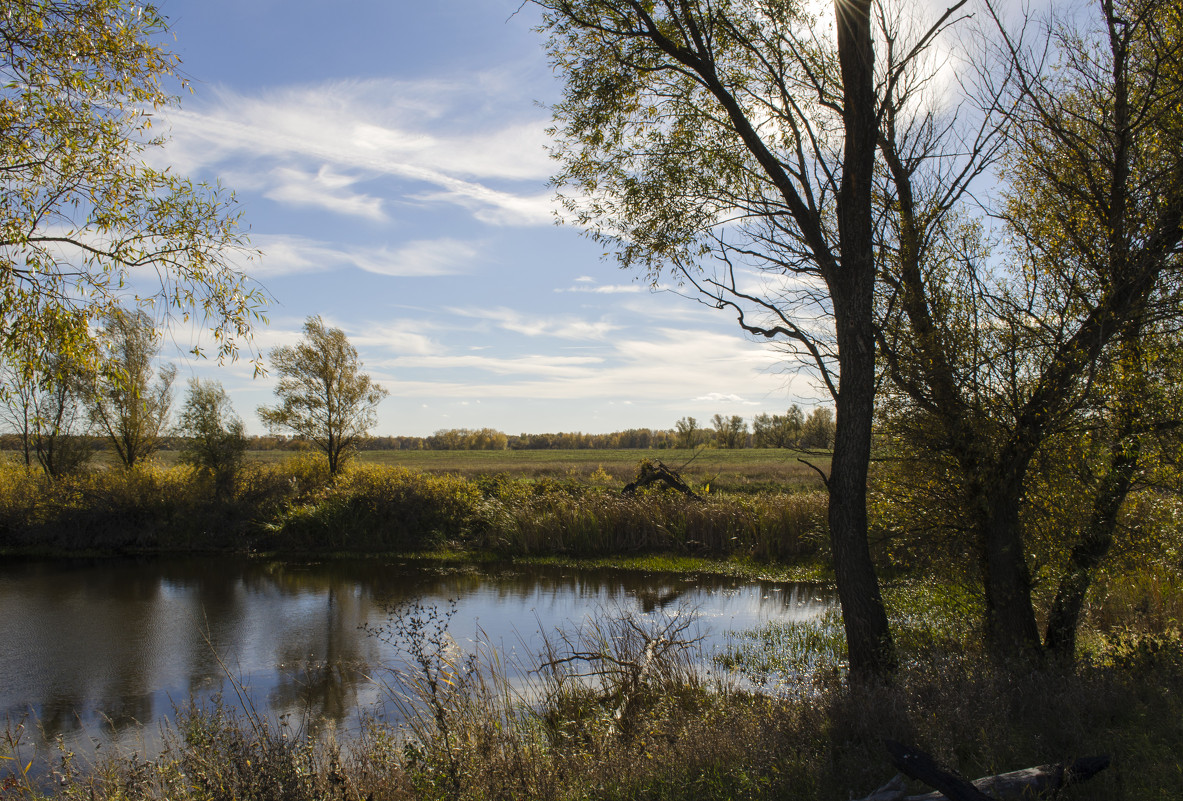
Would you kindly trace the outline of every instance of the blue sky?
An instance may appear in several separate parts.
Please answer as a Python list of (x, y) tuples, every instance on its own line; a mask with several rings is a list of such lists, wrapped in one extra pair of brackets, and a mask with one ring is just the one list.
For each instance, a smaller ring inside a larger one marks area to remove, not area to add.
[[(162, 6), (193, 89), (165, 119), (172, 136), (165, 159), (196, 180), (219, 180), (237, 193), (253, 245), (264, 255), (244, 267), (274, 296), (269, 323), (254, 340), (259, 351), (297, 340), (304, 318), (316, 314), (345, 331), (371, 375), (389, 390), (375, 434), (425, 435), (439, 429), (493, 427), (509, 433), (669, 428), (682, 416), (753, 415), (816, 402), (819, 390), (768, 346), (744, 339), (732, 317), (669, 292), (652, 291), (571, 227), (554, 225), (545, 129), (562, 86), (546, 62), (536, 11), (517, 0), (347, 0), (332, 7), (308, 0), (165, 0)], [(221, 365), (185, 356), (190, 340), (174, 331), (167, 354), (185, 377), (218, 378), (251, 431), (263, 432), (254, 409), (273, 400), (273, 378), (253, 378), (249, 363)]]

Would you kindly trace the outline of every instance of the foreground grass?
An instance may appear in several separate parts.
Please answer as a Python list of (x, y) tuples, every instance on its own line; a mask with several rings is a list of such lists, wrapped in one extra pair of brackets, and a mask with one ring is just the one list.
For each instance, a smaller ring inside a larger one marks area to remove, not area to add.
[[(764, 640), (726, 670), (698, 671), (676, 618), (647, 626), (624, 617), (558, 636), (534, 660), (539, 683), (527, 698), (505, 680), (496, 655), (483, 651), (464, 657), (451, 653), (446, 634), (446, 610), (400, 609), (375, 634), (401, 646), (407, 660), (400, 669), (412, 688), (405, 726), (370, 725), (358, 740), (342, 743), (304, 738), (281, 722), (233, 712), (226, 707), (188, 708), (166, 734), (166, 747), (158, 758), (117, 757), (82, 771), (63, 755), (54, 787), (37, 788), (19, 774), (21, 754), (0, 745), (0, 755), (16, 768), (1, 785), (4, 798), (173, 799), (368, 799), (790, 799), (830, 801), (863, 797), (894, 774), (882, 742), (889, 737), (919, 746), (966, 776), (980, 776), (1087, 755), (1109, 754), (1113, 767), (1067, 797), (1136, 800), (1183, 798), (1179, 755), (1183, 746), (1183, 643), (1177, 630), (1152, 631), (1133, 625), (1094, 633), (1077, 667), (997, 668), (981, 658), (968, 609), (944, 588), (897, 587), (889, 600), (896, 629), (904, 631), (904, 668), (895, 684), (847, 686), (842, 679), (840, 642), (803, 672), (785, 643), (813, 636), (834, 639), (825, 622), (814, 632)], [(769, 692), (756, 692), (736, 679), (758, 673)]]

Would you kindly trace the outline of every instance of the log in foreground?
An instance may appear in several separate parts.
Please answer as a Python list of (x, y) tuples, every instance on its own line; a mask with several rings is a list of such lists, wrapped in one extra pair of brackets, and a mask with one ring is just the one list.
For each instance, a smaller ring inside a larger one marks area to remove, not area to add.
[[(1109, 766), (1109, 756), (1088, 757), (1065, 763), (1046, 765), (980, 778), (971, 782), (938, 765), (932, 757), (918, 749), (889, 740), (886, 744), (894, 765), (902, 772), (862, 801), (996, 801), (1007, 799), (1029, 799), (1050, 797), (1069, 785), (1088, 780)], [(904, 775), (925, 782), (937, 792), (910, 796), (905, 796)]]

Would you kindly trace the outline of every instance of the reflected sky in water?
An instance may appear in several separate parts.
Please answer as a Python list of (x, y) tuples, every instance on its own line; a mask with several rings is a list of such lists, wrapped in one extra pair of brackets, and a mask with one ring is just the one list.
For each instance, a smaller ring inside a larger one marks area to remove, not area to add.
[(363, 715), (384, 716), (389, 668), (401, 662), (398, 650), (366, 633), (365, 627), (381, 626), (391, 610), (414, 601), (457, 609), (448, 631), (462, 649), (480, 638), (498, 651), (504, 664), (524, 670), (534, 666), (542, 635), (622, 611), (646, 614), (694, 614), (707, 651), (722, 644), (728, 631), (749, 629), (771, 620), (807, 619), (820, 615), (832, 599), (805, 585), (566, 567), (470, 567), (378, 560), (299, 563), (218, 557), (209, 559), (14, 561), (0, 567), (0, 726), (25, 724), (25, 745), (39, 749), (58, 738), (85, 758), (100, 741), (108, 748), (152, 749), (159, 738), (159, 722), (190, 699), (202, 704), (218, 693), (238, 704), (237, 682), (247, 702), (272, 717), (288, 714), (301, 725), (350, 733)]

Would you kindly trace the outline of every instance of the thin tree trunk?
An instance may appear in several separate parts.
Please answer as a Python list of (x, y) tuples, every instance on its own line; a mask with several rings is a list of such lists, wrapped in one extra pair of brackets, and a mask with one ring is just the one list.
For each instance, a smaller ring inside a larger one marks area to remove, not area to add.
[(886, 676), (894, 672), (897, 664), (885, 609), (868, 545), (866, 491), (869, 462), (874, 395), (873, 373), (866, 367), (874, 358), (870, 325), (842, 324), (843, 315), (836, 314), (840, 321), (838, 330), (841, 366), (840, 389), (836, 400), (837, 410), (835, 439), (829, 488), (828, 515), (836, 580), (842, 611), (852, 675), (859, 677)]
[(1123, 425), (1107, 471), (1101, 480), (1093, 501), (1093, 508), (1084, 531), (1071, 550), (1067, 571), (1059, 585), (1049, 613), (1046, 634), (1046, 646), (1051, 653), (1068, 662), (1075, 657), (1076, 637), (1084, 601), (1096, 570), (1112, 546), (1119, 512), (1133, 484), (1141, 454), (1140, 442), (1134, 437), (1127, 419)]
[(829, 490), (829, 516), (833, 557), (853, 677), (885, 676), (895, 671), (895, 656), (888, 623), (868, 545), (866, 495), (874, 404), (875, 349), (873, 307), (875, 275), (872, 182), (879, 130), (873, 78), (874, 58), (870, 26), (870, 0), (843, 0), (835, 3), (839, 57), (843, 86), (844, 153), (842, 179), (836, 206), (841, 263), (828, 282), (833, 301), (840, 374), (836, 402), (836, 431)]

